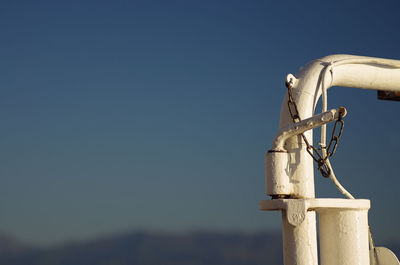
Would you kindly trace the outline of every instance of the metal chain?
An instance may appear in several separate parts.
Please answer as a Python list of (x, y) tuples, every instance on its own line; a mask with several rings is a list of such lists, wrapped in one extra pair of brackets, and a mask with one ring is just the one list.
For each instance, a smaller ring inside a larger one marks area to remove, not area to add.
[[(330, 169), (326, 161), (328, 158), (333, 156), (337, 148), (338, 143), (343, 131), (344, 124), (343, 119), (343, 113), (340, 111), (338, 120), (335, 122), (330, 141), (328, 147), (324, 146), (318, 149), (309, 143), (304, 133), (300, 134), (302, 138), (306, 144), (306, 150), (317, 164), (319, 170), (323, 177), (328, 178), (331, 173)], [(297, 106), (292, 93), (292, 89), (293, 83), (289, 82), (286, 82), (286, 86), (288, 90), (288, 109), (292, 119), (294, 123), (301, 122)], [(325, 157), (319, 152), (322, 148), (326, 148), (327, 152)]]

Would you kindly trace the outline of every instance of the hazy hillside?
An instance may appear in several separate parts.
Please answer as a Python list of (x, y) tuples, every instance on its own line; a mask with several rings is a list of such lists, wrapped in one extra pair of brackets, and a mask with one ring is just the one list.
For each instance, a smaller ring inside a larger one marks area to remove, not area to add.
[(126, 265), (130, 264), (145, 265), (217, 265), (242, 265), (263, 264), (278, 265), (282, 264), (281, 238), (280, 234), (264, 233), (253, 235), (226, 233), (201, 232), (183, 235), (154, 234), (146, 233), (137, 233), (76, 244), (65, 245), (50, 249), (27, 249), (16, 252), (12, 251), (0, 250), (0, 264), (15, 265), (88, 265), (92, 264), (105, 265)]
[[(4, 256), (5, 255), (16, 254), (16, 255), (24, 253), (31, 249), (30, 247), (25, 244), (20, 243), (19, 241), (11, 237), (4, 235), (0, 235), (0, 257)], [(4, 264), (2, 263), (0, 263), (0, 264)]]
[[(283, 265), (281, 239), (280, 233), (263, 233), (253, 234), (201, 232), (180, 235), (139, 232), (134, 233), (78, 243), (64, 245), (46, 249), (28, 247), (8, 237), (0, 236), (0, 265), (7, 265), (137, 265), (235, 265)], [(398, 255), (400, 248), (400, 244), (383, 244)]]

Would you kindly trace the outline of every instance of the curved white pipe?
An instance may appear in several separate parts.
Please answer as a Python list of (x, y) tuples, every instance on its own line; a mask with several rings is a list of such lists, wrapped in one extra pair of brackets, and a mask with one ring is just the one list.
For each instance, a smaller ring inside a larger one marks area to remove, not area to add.
[[(393, 91), (400, 91), (400, 61), (394, 60), (348, 55), (332, 55), (313, 61), (301, 68), (299, 72), (295, 74), (295, 80), (292, 80), (292, 91), (301, 119), (305, 119), (313, 116), (318, 100), (322, 93), (321, 85), (327, 89), (333, 86), (356, 87), (366, 89)], [(292, 156), (290, 167), (291, 174), (290, 178), (293, 185), (292, 193), (293, 197), (308, 198), (314, 197), (313, 160), (306, 151), (304, 142), (298, 135), (287, 140), (285, 144), (285, 148)], [(287, 126), (293, 122), (287, 107), (287, 94), (281, 107), (280, 129)], [(312, 143), (312, 130), (304, 132), (309, 142)]]
[[(349, 55), (332, 55), (311, 62), (302, 68), (295, 76), (289, 75), (286, 80), (291, 86), (293, 98), (297, 105), (298, 113), (302, 120), (312, 117), (318, 100), (322, 93), (321, 85), (326, 89), (332, 86), (356, 87), (367, 89), (393, 91), (400, 91), (400, 61)], [(296, 207), (299, 200), (292, 200), (296, 198), (315, 198), (313, 160), (306, 150), (306, 146), (301, 137), (297, 135), (289, 138), (285, 142), (283, 150), (266, 154), (267, 180), (267, 194), (277, 198), (290, 198)], [(296, 227), (290, 224), (287, 217), (288, 211), (282, 210), (284, 258), (285, 265), (301, 265), (318, 264), (315, 212), (306, 211), (302, 223)], [(280, 131), (290, 126), (293, 122), (288, 110), (288, 95), (286, 94), (281, 108), (280, 125)], [(303, 133), (312, 145), (312, 129)], [(327, 106), (327, 98), (325, 93), (323, 105)]]

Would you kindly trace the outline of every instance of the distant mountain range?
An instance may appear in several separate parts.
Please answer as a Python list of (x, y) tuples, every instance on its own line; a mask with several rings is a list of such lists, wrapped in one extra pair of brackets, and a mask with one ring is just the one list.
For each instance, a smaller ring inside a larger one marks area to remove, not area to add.
[[(73, 243), (45, 249), (30, 247), (19, 243), (8, 237), (0, 236), (0, 265), (7, 265), (173, 265), (266, 265), (283, 265), (281, 234), (277, 233), (262, 233), (252, 234), (208, 232), (197, 232), (177, 235), (171, 234), (140, 232), (133, 233), (79, 243)], [(398, 255), (400, 249), (398, 245), (388, 246)]]

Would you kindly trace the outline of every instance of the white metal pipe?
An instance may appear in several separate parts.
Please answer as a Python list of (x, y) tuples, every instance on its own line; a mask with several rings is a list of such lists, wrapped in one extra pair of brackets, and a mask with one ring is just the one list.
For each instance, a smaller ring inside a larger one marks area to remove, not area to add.
[(284, 264), (305, 264), (306, 259), (311, 264), (318, 264), (316, 249), (312, 248), (313, 240), (313, 231), (308, 227), (314, 227), (315, 223), (309, 223), (315, 216), (316, 211), (319, 216), (320, 248), (321, 265), (369, 265), (368, 224), (367, 212), (370, 207), (370, 201), (363, 199), (286, 199), (264, 200), (259, 203), (259, 209), (269, 211), (274, 210), (278, 210), (282, 211), (284, 257)]
[[(298, 108), (301, 119), (305, 119), (313, 116), (315, 107), (321, 94), (321, 79), (323, 79), (326, 89), (332, 86), (359, 87), (359, 88), (392, 91), (400, 91), (400, 69), (394, 67), (400, 67), (400, 61), (349, 55), (331, 55), (318, 60), (313, 61), (301, 68), (292, 81), (293, 85), (293, 96)], [(314, 197), (313, 162), (307, 153), (301, 137), (296, 136), (286, 140), (285, 149), (289, 152), (293, 152), (297, 160), (296, 167), (293, 171), (291, 178), (296, 184), (293, 191), (293, 196), (298, 197), (310, 198)], [(287, 126), (293, 122), (287, 108), (287, 96), (286, 94), (281, 110), (280, 129)], [(311, 144), (312, 142), (312, 130), (304, 133)], [(328, 66), (331, 71), (324, 72)]]
[(315, 231), (317, 230), (315, 221), (316, 217), (316, 213), (312, 211), (305, 212), (304, 220), (300, 225), (294, 226), (291, 224), (289, 222), (286, 210), (282, 210), (282, 234), (283, 244), (284, 264), (313, 265), (318, 265), (318, 256), (317, 247), (313, 247), (317, 244)]
[(358, 209), (354, 210), (335, 208), (337, 209), (325, 209), (318, 212), (319, 220), (319, 229), (320, 249), (321, 265), (369, 265), (368, 224), (368, 209)]
[[(312, 117), (321, 93), (321, 74), (326, 67), (330, 66), (330, 71), (325, 74), (323, 79), (326, 89), (332, 86), (340, 86), (389, 91), (400, 91), (400, 61), (349, 55), (332, 55), (311, 62), (299, 70), (295, 77), (288, 76), (293, 85), (292, 91), (301, 119)], [(318, 264), (315, 260), (315, 253), (317, 253), (316, 232), (316, 224), (315, 215), (307, 214), (302, 225), (293, 229), (287, 223), (283, 222), (285, 265), (303, 265)], [(285, 143), (284, 148), (288, 153), (288, 161), (291, 161), (291, 168), (288, 177), (285, 181), (291, 183), (290, 197), (295, 198), (315, 198), (313, 167), (313, 160), (306, 151), (306, 147), (300, 136), (295, 136), (288, 139)], [(286, 93), (281, 110), (281, 115), (279, 128), (281, 129), (291, 124), (292, 120), (287, 107), (288, 97)], [(312, 129), (304, 133), (310, 143), (312, 143)], [(286, 212), (282, 211), (284, 219)]]
[(296, 135), (303, 133), (308, 130), (315, 128), (338, 119), (340, 117), (346, 116), (346, 110), (343, 106), (339, 108), (331, 110), (293, 124), (287, 125), (289, 126), (280, 129), (273, 141), (272, 148), (265, 154), (266, 176), (266, 185), (267, 195), (273, 196), (277, 195), (279, 197), (292, 195), (293, 191), (293, 186), (290, 180), (291, 170), (293, 169), (292, 165), (296, 166), (296, 159), (291, 157), (289, 153), (284, 149), (284, 145), (287, 139)]
[(334, 68), (333, 73), (333, 77), (332, 86), (357, 87), (367, 89), (377, 90), (394, 91), (400, 91), (400, 69), (396, 68), (387, 68), (379, 67), (375, 65), (353, 64), (347, 64), (345, 65), (340, 65)]
[(273, 141), (271, 150), (280, 151), (284, 150), (284, 145), (287, 139), (294, 136), (298, 135), (308, 130), (319, 127), (322, 125), (333, 121), (339, 119), (341, 114), (341, 117), (345, 117), (347, 113), (346, 109), (343, 107), (338, 108), (330, 110), (319, 114), (299, 122), (280, 129)]

